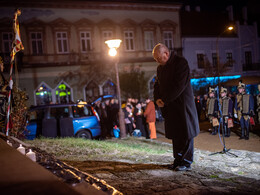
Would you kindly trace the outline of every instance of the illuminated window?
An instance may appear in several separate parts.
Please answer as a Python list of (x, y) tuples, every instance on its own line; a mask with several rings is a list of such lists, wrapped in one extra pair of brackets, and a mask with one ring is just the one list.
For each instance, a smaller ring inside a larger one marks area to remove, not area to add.
[(83, 52), (90, 51), (92, 47), (91, 46), (91, 33), (89, 32), (80, 32), (80, 37), (81, 47), (81, 51)]
[(69, 51), (68, 45), (68, 41), (67, 32), (56, 32), (57, 48), (57, 52), (60, 53), (68, 53)]
[(124, 39), (125, 47), (126, 51), (134, 51), (134, 35), (133, 31), (124, 31)]
[(51, 90), (52, 91), (47, 85), (43, 83), (43, 85), (42, 83), (38, 89), (37, 89), (35, 93), (36, 97), (36, 103), (37, 105), (41, 105), (50, 104), (52, 101), (52, 94)]
[(154, 36), (153, 31), (145, 31), (144, 34), (145, 49), (147, 51), (152, 51), (154, 46)]
[(171, 31), (164, 31), (163, 34), (163, 40), (165, 45), (171, 50), (172, 50), (174, 46), (173, 45), (173, 32)]
[(56, 89), (55, 94), (56, 92), (56, 103), (70, 103), (72, 101), (71, 96), (71, 88), (64, 83), (62, 83), (64, 82), (60, 83)]
[(31, 32), (30, 35), (31, 40), (32, 54), (35, 55), (39, 55), (43, 53), (42, 35), (42, 33), (40, 32)]

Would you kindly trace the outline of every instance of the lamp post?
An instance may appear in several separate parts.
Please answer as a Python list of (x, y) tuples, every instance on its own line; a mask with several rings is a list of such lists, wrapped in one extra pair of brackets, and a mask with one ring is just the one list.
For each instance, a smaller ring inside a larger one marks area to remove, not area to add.
[(218, 35), (216, 42), (216, 50), (217, 64), (217, 70), (218, 82), (218, 86), (220, 90), (220, 80), (219, 61), (220, 61), (219, 58), (219, 39), (221, 35), (227, 31), (231, 31), (235, 28), (232, 26), (230, 26), (223, 31), (223, 32)]
[(118, 114), (119, 118), (120, 134), (121, 138), (125, 138), (126, 136), (126, 132), (124, 118), (124, 114), (121, 105), (122, 105), (121, 101), (120, 84), (119, 78), (118, 65), (119, 57), (116, 58), (117, 54), (117, 50), (120, 46), (120, 43), (123, 42), (119, 39), (111, 39), (113, 40), (109, 40), (105, 41), (109, 48), (109, 52), (108, 52), (110, 56), (115, 57), (115, 67), (116, 73), (117, 87), (117, 91), (119, 106), (119, 112)]

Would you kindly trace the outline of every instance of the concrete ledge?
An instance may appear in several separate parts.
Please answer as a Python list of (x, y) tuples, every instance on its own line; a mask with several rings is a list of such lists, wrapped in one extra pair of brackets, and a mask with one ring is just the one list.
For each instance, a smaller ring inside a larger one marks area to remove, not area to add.
[(38, 164), (32, 161), (24, 155), (23, 155), (15, 149), (7, 144), (4, 140), (0, 138), (0, 183), (1, 195), (20, 194), (24, 195), (35, 194), (40, 195), (53, 194), (57, 195), (62, 194), (78, 195), (79, 194), (106, 194), (97, 190), (93, 187), (89, 185), (84, 187), (76, 187), (76, 189), (61, 181), (54, 175), (50, 172)]

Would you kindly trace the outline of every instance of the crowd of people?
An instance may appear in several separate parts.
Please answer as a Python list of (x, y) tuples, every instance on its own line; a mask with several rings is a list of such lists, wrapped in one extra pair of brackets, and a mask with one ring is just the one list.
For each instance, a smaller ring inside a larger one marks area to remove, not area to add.
[[(212, 135), (216, 135), (218, 131), (219, 125), (223, 120), (223, 128), (225, 137), (230, 137), (231, 128), (234, 127), (234, 121), (240, 125), (241, 131), (241, 135), (239, 139), (243, 139), (248, 140), (250, 127), (255, 125), (255, 118), (257, 118), (257, 122), (260, 123), (260, 93), (255, 97), (251, 95), (246, 93), (246, 85), (240, 81), (237, 87), (239, 93), (235, 94), (228, 93), (227, 88), (221, 86), (219, 93), (219, 103), (217, 96), (215, 88), (209, 87), (208, 94), (203, 96), (204, 97), (198, 96), (194, 97), (196, 107), (199, 121), (206, 120), (210, 122), (212, 127), (211, 132)], [(260, 92), (260, 85), (258, 85), (259, 90)]]
[[(123, 101), (121, 106), (123, 110), (125, 127), (127, 136), (131, 136), (144, 137), (147, 139), (157, 139), (155, 123), (156, 121), (155, 106), (154, 102), (149, 98), (142, 102), (137, 99), (132, 98), (128, 98), (127, 101)], [(118, 129), (119, 125), (119, 117), (118, 115), (119, 111), (119, 107), (118, 100), (114, 98), (110, 99), (107, 99), (103, 101), (97, 101), (94, 106), (94, 107), (98, 114), (100, 118), (101, 132), (101, 139), (106, 139), (106, 138), (114, 136), (113, 129)]]

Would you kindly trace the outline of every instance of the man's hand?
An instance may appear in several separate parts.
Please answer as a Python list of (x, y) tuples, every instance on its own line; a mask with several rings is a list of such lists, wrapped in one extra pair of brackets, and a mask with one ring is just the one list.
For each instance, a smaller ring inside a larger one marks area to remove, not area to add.
[(164, 107), (164, 103), (161, 99), (157, 99), (159, 100), (156, 100), (156, 104), (160, 107)]

